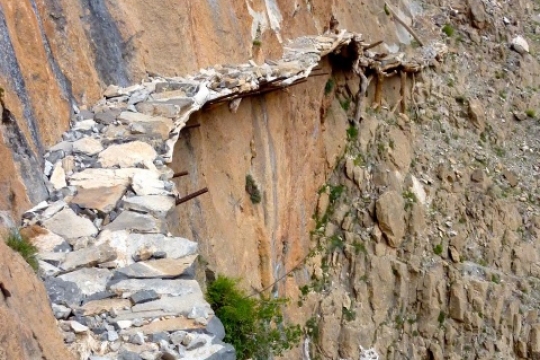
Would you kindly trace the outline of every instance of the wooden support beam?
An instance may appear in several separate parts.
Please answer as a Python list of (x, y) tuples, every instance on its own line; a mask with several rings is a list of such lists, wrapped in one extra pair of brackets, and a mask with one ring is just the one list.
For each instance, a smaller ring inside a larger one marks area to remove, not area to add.
[(401, 103), (400, 112), (402, 113), (406, 113), (407, 93), (407, 87), (406, 89), (407, 84), (406, 79), (407, 81), (407, 76), (406, 72), (402, 71), (400, 73), (401, 87), (400, 91), (401, 99)]
[(189, 174), (188, 171), (180, 171), (182, 172), (174, 173), (172, 177), (172, 178), (176, 178), (188, 175)]
[(206, 187), (202, 189), (186, 196), (181, 198), (178, 198), (176, 201), (176, 206), (193, 199), (203, 194), (208, 192), (208, 188)]
[(383, 43), (383, 41), (381, 40), (379, 41), (378, 41), (369, 45), (368, 45), (362, 49), (364, 50), (362, 51), (368, 50), (379, 45)]

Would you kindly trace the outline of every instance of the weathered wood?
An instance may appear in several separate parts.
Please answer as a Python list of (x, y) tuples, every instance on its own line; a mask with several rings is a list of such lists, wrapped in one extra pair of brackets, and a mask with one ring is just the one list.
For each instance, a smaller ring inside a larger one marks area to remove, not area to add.
[(391, 14), (395, 20), (403, 26), (415, 39), (419, 44), (420, 46), (424, 46), (423, 42), (413, 29), (403, 20), (399, 17), (394, 9), (387, 3), (389, 2), (385, 2), (385, 6)]
[(172, 178), (176, 178), (185, 176), (189, 174), (189, 172), (187, 171), (181, 171), (183, 172), (174, 173), (172, 177)]
[(177, 199), (175, 204), (177, 206), (183, 203), (193, 199), (203, 194), (208, 192), (208, 188), (206, 187), (202, 189), (186, 196), (181, 198)]
[(400, 110), (401, 114), (406, 112), (407, 92), (406, 85), (407, 76), (406, 72), (402, 71), (400, 73), (401, 87), (400, 91), (401, 99), (401, 105)]
[(364, 47), (364, 51), (367, 50), (368, 50), (377, 46), (383, 43), (383, 41), (381, 40), (379, 41), (378, 41), (374, 43), (368, 45)]

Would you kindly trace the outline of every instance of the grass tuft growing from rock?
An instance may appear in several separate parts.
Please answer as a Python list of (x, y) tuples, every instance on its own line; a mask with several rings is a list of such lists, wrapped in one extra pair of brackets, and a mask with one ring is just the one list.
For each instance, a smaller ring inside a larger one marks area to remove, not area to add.
[(33, 270), (37, 272), (39, 266), (36, 257), (37, 252), (37, 248), (32, 244), (31, 244), (27, 238), (23, 237), (17, 229), (12, 229), (9, 234), (6, 240), (6, 244), (13, 250), (19, 253), (32, 268)]

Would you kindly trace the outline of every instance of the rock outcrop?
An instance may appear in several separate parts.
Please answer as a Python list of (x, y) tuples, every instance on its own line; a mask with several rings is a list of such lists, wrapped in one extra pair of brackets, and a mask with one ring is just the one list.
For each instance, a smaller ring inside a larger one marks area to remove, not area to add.
[[(56, 325), (43, 283), (36, 277), (33, 271), (23, 258), (12, 251), (4, 242), (0, 241), (0, 294), (0, 319), (2, 326), (2, 335), (0, 339), (0, 359), (71, 359), (75, 358), (64, 346), (60, 332)], [(4, 235), (4, 230), (0, 229), (0, 234)]]

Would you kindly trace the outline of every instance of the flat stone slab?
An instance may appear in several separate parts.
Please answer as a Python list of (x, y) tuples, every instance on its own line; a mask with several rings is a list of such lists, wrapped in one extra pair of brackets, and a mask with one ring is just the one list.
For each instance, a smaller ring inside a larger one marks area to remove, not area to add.
[[(37, 247), (39, 253), (43, 253), (54, 252), (55, 248), (64, 244), (65, 240), (64, 238), (44, 228), (38, 227), (39, 231), (38, 235), (32, 237), (32, 242), (35, 247)], [(21, 232), (26, 233), (25, 229), (21, 229)], [(32, 229), (35, 225), (29, 228), (29, 233)]]
[(88, 236), (93, 236), (97, 234), (98, 230), (89, 219), (77, 216), (74, 211), (69, 208), (65, 208), (49, 219), (43, 222), (43, 226), (54, 233), (67, 239), (73, 239)]
[(67, 186), (66, 177), (66, 175), (61, 161), (60, 161), (55, 164), (50, 179), (50, 181), (53, 186), (55, 190), (59, 190), (66, 186)]
[(44, 284), (50, 300), (51, 302), (70, 307), (74, 307), (79, 306), (82, 300), (83, 296), (82, 292), (75, 283), (66, 281), (56, 278), (50, 278), (45, 280)]
[(110, 187), (118, 185), (122, 185), (126, 186), (130, 185), (134, 176), (137, 175), (143, 178), (154, 180), (159, 180), (160, 174), (150, 170), (138, 168), (108, 169), (100, 168), (90, 168), (72, 175), (70, 179), (70, 185), (72, 185), (88, 189), (93, 188), (106, 187)]
[(164, 217), (175, 205), (175, 198), (171, 196), (161, 195), (148, 195), (144, 196), (134, 196), (124, 199), (124, 208), (127, 210), (132, 210), (149, 213), (159, 217)]
[(108, 282), (113, 274), (109, 270), (96, 268), (83, 268), (57, 277), (65, 281), (69, 281), (74, 283), (80, 288), (83, 295), (89, 296), (96, 293), (104, 291)]
[(132, 278), (161, 278), (165, 279), (178, 277), (184, 274), (193, 275), (194, 271), (193, 266), (198, 255), (190, 255), (179, 259), (168, 259), (168, 258), (156, 260), (138, 262), (117, 270), (120, 273)]
[(73, 142), (73, 152), (77, 153), (81, 153), (90, 156), (96, 155), (103, 150), (103, 146), (99, 140), (88, 137), (85, 137)]
[(161, 229), (161, 221), (156, 219), (152, 216), (147, 214), (142, 214), (130, 211), (123, 211), (115, 220), (104, 228), (111, 231), (128, 230), (143, 233), (159, 233)]
[(147, 123), (151, 123), (158, 122), (170, 124), (172, 125), (172, 120), (164, 117), (158, 116), (152, 116), (141, 113), (129, 112), (126, 111), (121, 113), (117, 118), (118, 122), (125, 124), (129, 124), (138, 122)]
[(189, 319), (185, 317), (177, 317), (175, 318), (167, 319), (154, 322), (137, 328), (133, 328), (126, 331), (126, 334), (131, 334), (139, 331), (146, 335), (158, 333), (163, 332), (172, 332), (180, 330), (189, 331), (193, 331), (204, 330), (205, 326), (198, 323), (193, 319)]
[[(122, 280), (109, 286), (109, 289), (118, 293), (134, 293), (142, 290), (151, 289), (161, 295), (165, 295), (177, 297), (180, 297), (192, 294), (202, 298), (204, 303), (204, 297), (197, 281), (193, 280), (173, 280), (151, 279), (128, 279), (126, 280)], [(141, 309), (141, 311), (148, 310), (154, 310), (149, 308), (150, 309)]]
[(134, 141), (126, 143), (110, 146), (99, 154), (98, 159), (102, 167), (107, 168), (118, 166), (122, 168), (132, 167), (147, 162), (152, 163), (158, 154), (151, 145), (141, 141)]
[(138, 291), (132, 295), (130, 297), (130, 301), (131, 300), (133, 304), (139, 304), (159, 299), (160, 298), (159, 294), (155, 291), (151, 289), (149, 290), (144, 290)]
[(103, 230), (98, 238), (97, 244), (108, 244), (116, 250), (117, 256), (116, 262), (120, 266), (125, 266), (134, 263), (133, 256), (143, 249), (152, 249), (164, 252), (167, 259), (178, 259), (189, 255), (193, 255), (197, 253), (197, 243), (180, 237), (168, 237), (162, 234), (132, 234), (125, 230), (117, 231)]
[(133, 175), (132, 182), (132, 187), (137, 195), (167, 195), (170, 193), (165, 187), (165, 183), (158, 178), (153, 178), (145, 176), (145, 174), (138, 174)]
[(82, 316), (88, 316), (99, 315), (103, 313), (108, 312), (112, 310), (118, 310), (127, 308), (131, 307), (131, 302), (127, 299), (113, 298), (115, 299), (107, 299), (91, 301), (78, 308)]
[(66, 254), (64, 262), (60, 266), (61, 269), (65, 271), (71, 271), (81, 267), (88, 267), (98, 265), (98, 264), (114, 260), (117, 258), (116, 250), (108, 244), (103, 244), (98, 246), (93, 246), (72, 252)]
[(113, 210), (118, 202), (125, 193), (127, 186), (123, 185), (118, 185), (110, 187), (100, 187), (88, 189), (82, 188), (79, 190), (71, 202), (81, 207), (89, 209), (95, 209), (104, 213), (108, 213)]
[(131, 310), (134, 313), (152, 311), (162, 311), (168, 313), (173, 313), (177, 315), (188, 316), (191, 312), (194, 306), (201, 307), (206, 306), (207, 313), (211, 315), (215, 314), (205, 300), (201, 292), (197, 293), (192, 293), (177, 297), (162, 297), (161, 299), (133, 306)]

